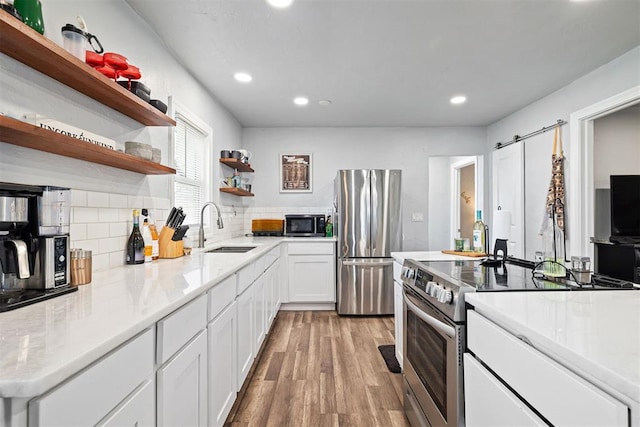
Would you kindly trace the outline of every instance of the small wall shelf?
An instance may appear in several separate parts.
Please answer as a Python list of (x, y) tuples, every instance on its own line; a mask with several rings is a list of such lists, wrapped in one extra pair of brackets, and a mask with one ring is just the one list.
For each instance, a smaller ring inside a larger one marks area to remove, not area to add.
[(255, 195), (254, 194), (248, 191), (239, 188), (233, 187), (220, 187), (220, 192), (222, 192), (235, 195), (235, 196), (246, 197), (252, 197)]
[(254, 171), (251, 167), (237, 159), (233, 158), (221, 158), (219, 159), (220, 163), (224, 164), (232, 168), (236, 169), (240, 172), (254, 172)]
[(8, 117), (0, 115), (0, 141), (11, 144), (104, 165), (139, 173), (149, 175), (157, 175), (176, 174), (175, 169), (127, 154), (82, 141), (27, 123)]
[(151, 126), (175, 126), (176, 122), (171, 118), (106, 77), (65, 50), (49, 39), (38, 33), (5, 11), (0, 11), (0, 51), (22, 63), (52, 78), (135, 120), (144, 125)]

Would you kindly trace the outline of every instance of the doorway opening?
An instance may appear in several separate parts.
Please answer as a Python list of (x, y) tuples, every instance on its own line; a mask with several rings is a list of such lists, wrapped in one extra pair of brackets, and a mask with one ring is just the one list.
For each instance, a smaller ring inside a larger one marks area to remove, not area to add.
[(594, 260), (594, 246), (591, 241), (596, 235), (595, 218), (596, 206), (595, 202), (596, 194), (596, 187), (594, 171), (594, 158), (595, 120), (640, 103), (640, 85), (571, 114), (570, 119), (569, 175), (572, 184), (569, 189), (567, 204), (568, 214), (568, 241), (571, 255), (582, 255), (589, 256)]

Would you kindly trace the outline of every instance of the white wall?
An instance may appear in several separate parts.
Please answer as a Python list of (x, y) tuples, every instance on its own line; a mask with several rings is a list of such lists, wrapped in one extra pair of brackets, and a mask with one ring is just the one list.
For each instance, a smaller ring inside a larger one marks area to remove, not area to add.
[[(117, 52), (127, 57), (130, 63), (140, 67), (143, 76), (141, 80), (151, 88), (151, 97), (167, 103), (169, 95), (173, 97), (213, 128), (212, 179), (215, 184), (209, 198), (227, 205), (241, 206), (241, 200), (227, 195), (220, 196), (217, 186), (217, 177), (224, 175), (217, 160), (221, 148), (236, 148), (240, 147), (242, 128), (236, 119), (183, 68), (166, 50), (155, 34), (123, 0), (70, 1), (58, 0), (54, 2), (42, 2), (46, 36), (62, 46), (61, 27), (67, 23), (76, 24), (76, 15), (82, 15), (86, 21), (90, 32), (98, 37), (107, 52)], [(79, 128), (120, 141), (133, 140), (151, 143), (154, 147), (161, 148), (164, 164), (173, 164), (168, 159), (171, 127), (147, 127), (0, 53), (0, 68), (2, 75), (0, 82), (0, 113), (20, 118), (26, 113), (36, 113)], [(171, 199), (172, 178), (168, 175), (148, 176), (7, 144), (0, 142), (0, 181), (33, 184), (58, 185), (80, 190)], [(156, 219), (162, 220), (163, 216), (157, 214)]]
[[(334, 193), (333, 182), (338, 169), (380, 168), (385, 169), (399, 169), (403, 171), (402, 183), (404, 250), (424, 250), (428, 244), (428, 215), (429, 157), (449, 155), (477, 155), (486, 152), (485, 129), (480, 127), (461, 127), (457, 128), (246, 128), (243, 133), (243, 146), (253, 153), (251, 163), (256, 172), (252, 190), (257, 195), (248, 204), (252, 207), (285, 207), (332, 206)], [(278, 160), (280, 154), (313, 153), (313, 193), (279, 193), (279, 178)], [(411, 222), (411, 213), (423, 213), (424, 222)]]
[[(487, 147), (492, 150), (496, 143), (511, 140), (515, 134), (523, 135), (554, 123), (559, 119), (568, 121), (571, 113), (636, 86), (640, 84), (640, 46), (623, 55), (551, 94), (487, 127)], [(533, 259), (535, 251), (541, 248), (541, 239), (538, 235), (547, 190), (551, 175), (551, 167), (550, 163), (553, 135), (551, 131), (520, 142), (525, 145), (525, 237), (526, 259)], [(568, 144), (570, 138), (568, 126), (562, 126), (562, 133), (566, 157), (569, 153)], [(571, 186), (580, 185), (567, 179), (565, 183), (568, 194)], [(569, 178), (571, 165), (565, 162), (565, 176)], [(567, 209), (572, 209), (571, 200), (567, 198)], [(572, 226), (569, 222), (568, 240), (570, 240)], [(491, 206), (488, 213), (497, 207)], [(491, 225), (490, 217), (485, 221)], [(489, 175), (492, 168), (487, 167)]]
[(594, 120), (594, 184), (595, 189), (604, 188), (609, 188), (610, 184), (609, 179), (610, 175), (640, 174), (640, 106), (634, 106)]

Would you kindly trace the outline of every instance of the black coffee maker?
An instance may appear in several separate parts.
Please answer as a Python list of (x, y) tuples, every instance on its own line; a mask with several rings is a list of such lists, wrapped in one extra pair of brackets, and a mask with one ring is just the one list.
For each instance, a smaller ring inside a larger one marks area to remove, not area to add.
[(5, 311), (75, 290), (70, 285), (69, 237), (70, 223), (70, 189), (47, 186), (31, 186), (8, 183), (0, 183), (0, 311)]

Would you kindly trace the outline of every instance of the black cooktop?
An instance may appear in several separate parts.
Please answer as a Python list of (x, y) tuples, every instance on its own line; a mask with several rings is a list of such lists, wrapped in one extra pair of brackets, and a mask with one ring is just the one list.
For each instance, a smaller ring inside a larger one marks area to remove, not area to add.
[(592, 283), (580, 286), (575, 281), (565, 278), (557, 278), (549, 279), (533, 273), (533, 263), (529, 264), (507, 262), (499, 266), (483, 266), (481, 261), (421, 261), (420, 263), (439, 272), (443, 273), (470, 286), (474, 287), (477, 291), (504, 291), (559, 290), (591, 290), (614, 289), (638, 289), (630, 282), (621, 281), (604, 276), (592, 275)]
[(38, 289), (26, 289), (4, 290), (0, 290), (0, 312), (3, 312), (15, 309), (31, 304), (59, 296), (68, 293), (79, 290), (76, 286), (68, 286), (44, 290)]

